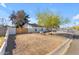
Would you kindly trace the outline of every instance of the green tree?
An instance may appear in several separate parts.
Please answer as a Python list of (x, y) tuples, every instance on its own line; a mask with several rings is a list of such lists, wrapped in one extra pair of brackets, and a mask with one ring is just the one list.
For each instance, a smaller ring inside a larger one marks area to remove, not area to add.
[(73, 26), (72, 29), (79, 30), (79, 26)]
[(60, 21), (61, 19), (60, 20), (61, 17), (52, 13), (53, 12), (40, 12), (42, 13), (37, 13), (38, 24), (42, 26), (45, 26), (47, 28), (58, 28), (61, 23)]
[(47, 12), (41, 12), (36, 14), (37, 16), (38, 24), (42, 26), (45, 26), (47, 28), (59, 28), (61, 26), (59, 25), (63, 25), (66, 24), (70, 22), (69, 19), (62, 19), (62, 17), (61, 17), (58, 15), (57, 15), (50, 11), (45, 11)]

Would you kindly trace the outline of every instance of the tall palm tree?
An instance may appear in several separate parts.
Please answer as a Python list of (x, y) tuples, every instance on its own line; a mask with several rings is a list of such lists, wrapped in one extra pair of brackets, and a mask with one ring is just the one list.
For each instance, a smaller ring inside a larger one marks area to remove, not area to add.
[(16, 27), (23, 27), (24, 24), (29, 22), (28, 17), (29, 19), (29, 15), (26, 14), (24, 10), (19, 10), (18, 12), (17, 10), (16, 14), (14, 10), (13, 12), (10, 16), (10, 20), (11, 20), (13, 24), (15, 24)]
[(9, 17), (12, 22), (12, 24), (15, 24), (16, 20), (15, 22), (16, 16), (15, 11), (12, 11), (12, 13)]

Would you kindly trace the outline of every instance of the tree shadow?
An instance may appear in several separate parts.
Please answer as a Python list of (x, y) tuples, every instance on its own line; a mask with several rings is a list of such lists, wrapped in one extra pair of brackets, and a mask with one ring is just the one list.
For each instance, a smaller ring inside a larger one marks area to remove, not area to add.
[(16, 47), (16, 45), (15, 41), (16, 37), (15, 36), (17, 35), (9, 35), (7, 43), (7, 46), (5, 51), (5, 55), (13, 55), (13, 49), (17, 48)]

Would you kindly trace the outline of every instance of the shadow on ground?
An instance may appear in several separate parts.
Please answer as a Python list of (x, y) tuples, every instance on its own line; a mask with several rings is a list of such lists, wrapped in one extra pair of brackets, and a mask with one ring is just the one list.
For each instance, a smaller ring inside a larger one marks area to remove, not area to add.
[(79, 39), (79, 35), (72, 34), (74, 35), (68, 34), (58, 34), (56, 35), (67, 37), (65, 38), (74, 39)]
[(16, 48), (15, 37), (15, 35), (9, 35), (9, 38), (7, 42), (7, 46), (5, 51), (5, 55), (12, 55), (13, 54), (12, 50)]

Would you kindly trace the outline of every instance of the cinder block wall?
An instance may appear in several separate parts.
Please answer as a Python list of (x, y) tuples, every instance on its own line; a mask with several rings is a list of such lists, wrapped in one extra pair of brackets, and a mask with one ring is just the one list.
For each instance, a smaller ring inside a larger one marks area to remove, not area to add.
[(6, 30), (6, 35), (5, 33), (4, 41), (1, 47), (0, 48), (0, 55), (4, 55), (7, 44), (7, 43), (9, 32), (10, 31)]
[(13, 35), (16, 34), (16, 28), (8, 27), (9, 33), (9, 35)]
[(0, 27), (0, 35), (5, 35), (7, 28), (3, 27)]

